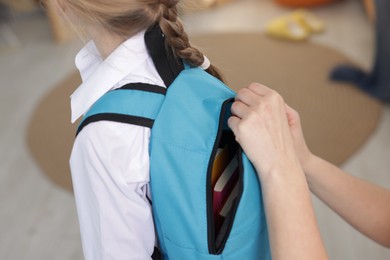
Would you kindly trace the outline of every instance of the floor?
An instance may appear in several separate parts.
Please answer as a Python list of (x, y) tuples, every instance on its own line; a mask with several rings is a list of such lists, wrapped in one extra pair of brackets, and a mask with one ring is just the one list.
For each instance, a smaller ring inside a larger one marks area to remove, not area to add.
[[(47, 180), (30, 156), (25, 143), (26, 129), (33, 109), (49, 89), (74, 70), (74, 55), (83, 43), (76, 41), (59, 45), (52, 42), (49, 25), (41, 12), (32, 15), (20, 17), (10, 24), (20, 43), (16, 48), (0, 46), (0, 119), (2, 123), (0, 133), (0, 259), (15, 260), (25, 259), (36, 260), (74, 260), (83, 259), (73, 195), (55, 186)], [(365, 68), (370, 69), (374, 52), (374, 34), (372, 25), (366, 18), (361, 2), (357, 0), (345, 0), (338, 3), (311, 10), (319, 17), (324, 20), (328, 27), (326, 32), (313, 37), (311, 41), (337, 49)], [(228, 32), (232, 31), (263, 32), (266, 21), (291, 9), (278, 7), (270, 0), (238, 0), (212, 10), (187, 14), (183, 18), (189, 35), (210, 32)], [(313, 199), (322, 234), (331, 259), (352, 259), (356, 260), (377, 259), (390, 259), (390, 250), (382, 248), (359, 234), (315, 198)], [(355, 175), (390, 188), (390, 107), (386, 105), (379, 127), (363, 148), (341, 167), (347, 171)]]

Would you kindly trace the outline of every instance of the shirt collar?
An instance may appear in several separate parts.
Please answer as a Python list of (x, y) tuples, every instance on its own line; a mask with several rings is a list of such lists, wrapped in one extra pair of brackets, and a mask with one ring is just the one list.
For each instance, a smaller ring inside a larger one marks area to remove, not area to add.
[(148, 54), (144, 40), (145, 31), (142, 31), (129, 39), (123, 43), (104, 60), (102, 58), (93, 41), (86, 44), (76, 56), (76, 66), (79, 70), (82, 78), (82, 83), (71, 96), (72, 124), (81, 116), (86, 113), (91, 106), (103, 95), (108, 91), (116, 87), (120, 81), (124, 79), (129, 74), (148, 59)]

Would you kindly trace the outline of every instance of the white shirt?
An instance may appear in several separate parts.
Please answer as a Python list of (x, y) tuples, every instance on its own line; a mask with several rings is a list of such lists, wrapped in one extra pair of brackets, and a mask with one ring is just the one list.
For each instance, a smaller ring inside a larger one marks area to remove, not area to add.
[[(147, 198), (149, 179), (149, 156), (148, 152), (150, 132), (148, 128), (123, 123), (100, 121), (86, 126), (76, 138), (72, 152), (70, 162), (84, 255), (86, 260), (95, 260), (150, 259), (155, 245), (155, 234), (151, 208)], [(80, 71), (82, 83), (71, 97), (72, 123), (87, 112), (93, 103), (108, 91), (133, 82), (141, 82), (165, 86), (156, 70), (152, 61), (147, 52), (144, 40), (144, 32), (141, 32), (120, 45), (112, 54), (103, 61), (96, 47), (93, 42), (88, 43), (76, 56), (76, 65)]]

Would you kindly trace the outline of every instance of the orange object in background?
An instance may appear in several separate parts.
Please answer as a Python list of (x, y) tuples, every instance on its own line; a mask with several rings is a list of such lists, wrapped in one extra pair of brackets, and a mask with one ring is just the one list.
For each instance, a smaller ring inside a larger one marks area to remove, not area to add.
[(339, 0), (275, 0), (278, 4), (283, 5), (294, 7), (312, 7), (321, 5), (328, 4), (338, 1)]

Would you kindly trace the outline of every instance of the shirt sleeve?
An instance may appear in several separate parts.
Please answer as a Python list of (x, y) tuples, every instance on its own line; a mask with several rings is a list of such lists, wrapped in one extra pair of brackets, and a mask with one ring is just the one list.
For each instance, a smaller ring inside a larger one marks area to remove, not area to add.
[(149, 148), (150, 129), (121, 123), (100, 121), (89, 125), (81, 131), (74, 144), (70, 162), (74, 189), (84, 254), (87, 260), (96, 260), (147, 259), (151, 259), (155, 243), (155, 235), (151, 207), (147, 197), (147, 193), (149, 182)]

